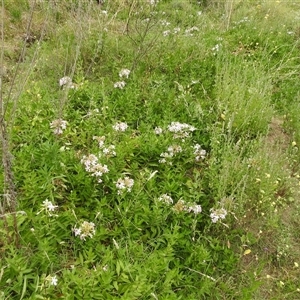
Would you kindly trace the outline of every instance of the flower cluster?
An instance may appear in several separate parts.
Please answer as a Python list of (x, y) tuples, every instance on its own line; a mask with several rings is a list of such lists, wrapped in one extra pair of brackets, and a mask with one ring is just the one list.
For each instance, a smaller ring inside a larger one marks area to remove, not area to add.
[[(181, 152), (182, 152), (182, 147), (179, 145), (173, 145), (168, 147), (167, 152), (162, 153), (161, 152), (160, 157), (162, 157), (159, 161), (159, 163), (166, 163), (168, 159), (170, 159), (177, 154)], [(168, 163), (172, 164), (171, 162)]]
[(163, 31), (163, 36), (167, 36), (171, 34), (178, 34), (180, 32), (180, 28), (178, 27), (177, 27), (172, 30), (174, 31), (170, 30), (167, 30)]
[(103, 147), (102, 151), (105, 156), (108, 157), (112, 157), (116, 156), (115, 146), (114, 145), (110, 145), (107, 147)]
[(59, 86), (62, 87), (73, 88), (71, 89), (75, 88), (75, 84), (73, 83), (71, 78), (67, 76), (62, 77), (59, 81)]
[(186, 212), (193, 213), (196, 215), (202, 212), (202, 206), (195, 203), (186, 203), (184, 200), (180, 199), (173, 207), (173, 211), (177, 212), (181, 212), (185, 211)]
[(215, 53), (219, 51), (221, 47), (221, 44), (216, 44), (211, 50)]
[(67, 124), (67, 121), (61, 119), (57, 119), (55, 120), (50, 123), (50, 127), (53, 131), (53, 133), (57, 135), (61, 135), (66, 128)]
[[(247, 16), (238, 21), (234, 21), (233, 24), (236, 25), (240, 25), (241, 24), (250, 22), (250, 20)], [(235, 28), (235, 27), (236, 26), (232, 27)]]
[(176, 34), (180, 32), (180, 28), (179, 27), (175, 27), (173, 30), (174, 34)]
[[(44, 200), (41, 206), (42, 206), (42, 210), (37, 213), (38, 214), (43, 211), (45, 211), (49, 216), (53, 216), (53, 214), (53, 213), (58, 206), (53, 204), (52, 202), (47, 199), (45, 200)], [(56, 215), (54, 215), (54, 216), (58, 216)]]
[(173, 199), (167, 194), (162, 194), (158, 199), (158, 201), (166, 204), (169, 205), (173, 204)]
[(164, 26), (169, 26), (170, 24), (171, 23), (165, 20), (161, 20), (161, 24)]
[(131, 192), (131, 190), (134, 184), (134, 180), (130, 178), (127, 176), (123, 177), (125, 178), (119, 178), (116, 183), (116, 186), (118, 190), (118, 194), (121, 195), (124, 191)]
[(156, 135), (159, 135), (163, 133), (163, 129), (160, 127), (155, 127), (154, 132)]
[(195, 156), (196, 161), (200, 161), (198, 160), (203, 159), (205, 158), (207, 153), (206, 150), (202, 149), (200, 145), (198, 144), (197, 144), (193, 146), (194, 151), (193, 153)]
[(187, 210), (188, 212), (192, 212), (196, 215), (202, 212), (202, 208), (201, 205), (198, 205), (194, 203), (190, 203), (192, 204), (188, 204)]
[(160, 1), (158, 0), (148, 0), (149, 4), (151, 5), (155, 5)]
[(97, 108), (92, 110), (91, 111), (90, 109), (84, 117), (88, 117), (87, 118), (98, 115), (99, 113), (99, 109)]
[[(197, 129), (193, 126), (185, 123), (181, 123), (176, 121), (177, 122), (171, 122), (167, 127), (168, 132), (172, 133), (174, 139), (182, 139), (179, 142), (182, 146), (186, 139), (191, 137), (191, 133)], [(179, 153), (184, 151), (185, 147), (178, 145), (173, 145), (168, 147), (167, 151), (160, 154), (159, 163), (168, 163), (172, 165), (171, 159)], [(194, 144), (192, 147), (196, 162), (202, 160), (205, 158), (207, 154), (206, 150), (202, 149), (199, 144)], [(161, 135), (165, 131), (160, 127), (155, 127), (154, 132), (157, 135)], [(192, 82), (193, 84), (198, 82)]]
[(123, 132), (127, 130), (128, 126), (126, 122), (118, 122), (116, 123), (112, 126), (115, 131), (118, 131)]
[(220, 219), (225, 219), (225, 218), (227, 214), (227, 212), (224, 208), (214, 209), (213, 208), (209, 210), (211, 211), (210, 217), (213, 223), (217, 223)]
[(123, 88), (125, 87), (126, 83), (127, 82), (121, 81), (117, 81), (119, 82), (114, 83), (114, 88), (124, 89)]
[(194, 26), (190, 28), (185, 30), (185, 35), (189, 36), (193, 36), (194, 31), (195, 32), (198, 32), (199, 30), (199, 28), (195, 26)]
[(119, 76), (120, 78), (124, 77), (128, 79), (129, 76), (131, 72), (129, 69), (121, 69), (120, 73), (119, 71)]
[(196, 128), (188, 124), (184, 123), (177, 122), (173, 122), (169, 125), (168, 126), (168, 130), (173, 133), (173, 138), (175, 139), (179, 138), (183, 139), (188, 137), (190, 136), (190, 132), (192, 132), (196, 130)]
[(104, 143), (106, 138), (105, 136), (98, 137), (100, 136), (93, 136), (93, 140), (96, 140), (98, 142), (99, 148), (103, 148), (104, 147)]
[(93, 154), (91, 154), (87, 156), (83, 156), (82, 160), (81, 158), (81, 163), (84, 164), (85, 168), (86, 171), (90, 173), (97, 178), (97, 180), (100, 184), (102, 181), (101, 177), (104, 176), (102, 175), (109, 172), (107, 165), (99, 163), (98, 158)]
[(182, 152), (182, 147), (179, 145), (171, 145), (173, 146), (169, 146), (167, 150), (168, 152), (168, 154), (169, 152), (171, 156), (175, 156), (173, 155), (181, 152)]
[(95, 224), (92, 222), (83, 221), (79, 227), (78, 228), (76, 227), (73, 228), (73, 233), (74, 231), (75, 236), (80, 236), (78, 237), (82, 240), (86, 240), (87, 236), (88, 237), (92, 238), (95, 234)]
[[(124, 68), (122, 69), (121, 69), (119, 73), (119, 77), (121, 78), (125, 77), (124, 78), (128, 79), (131, 72), (129, 69)], [(125, 81), (119, 81), (115, 83), (114, 84), (114, 88), (124, 89), (123, 88), (125, 87), (126, 83)]]
[(107, 157), (112, 157), (116, 156), (115, 147), (114, 145), (110, 145), (106, 147), (104, 143), (106, 138), (105, 136), (97, 137), (99, 136), (93, 136), (93, 140), (96, 140), (98, 143), (99, 148), (102, 149), (103, 154)]

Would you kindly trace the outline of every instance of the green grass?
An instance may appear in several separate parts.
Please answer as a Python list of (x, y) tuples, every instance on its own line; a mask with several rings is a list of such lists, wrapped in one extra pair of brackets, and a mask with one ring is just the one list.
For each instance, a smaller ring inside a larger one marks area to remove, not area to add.
[[(0, 299), (299, 299), (299, 179), (299, 152), (300, 136), (298, 116), (299, 108), (299, 4), (275, 1), (201, 1), (159, 1), (155, 6), (146, 1), (106, 1), (101, 7), (94, 1), (77, 0), (62, 3), (38, 2), (34, 7), (23, 1), (21, 9), (16, 2), (4, 2), (3, 9), (6, 16), (2, 67), (11, 71), (2, 78), (3, 111), (11, 153), (10, 159), (17, 198), (17, 211), (11, 211), (9, 197), (2, 195), (0, 215)], [(24, 42), (14, 36), (26, 32), (27, 22), (31, 23), (29, 33), (37, 37), (21, 51)], [(2, 168), (0, 185), (5, 195), (9, 190), (7, 182), (8, 167)], [(71, 78), (73, 86), (59, 85), (60, 80), (66, 76)], [(131, 70), (128, 78), (119, 74), (122, 69)], [(2, 146), (3, 161), (7, 157)]]

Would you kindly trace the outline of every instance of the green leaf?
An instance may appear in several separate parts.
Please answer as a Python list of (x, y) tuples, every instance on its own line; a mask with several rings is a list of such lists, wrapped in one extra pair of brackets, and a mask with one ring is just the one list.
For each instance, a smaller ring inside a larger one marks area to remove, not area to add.
[(27, 287), (27, 275), (25, 275), (23, 280), (23, 284), (22, 293), (20, 299), (21, 300), (22, 300), (25, 295)]

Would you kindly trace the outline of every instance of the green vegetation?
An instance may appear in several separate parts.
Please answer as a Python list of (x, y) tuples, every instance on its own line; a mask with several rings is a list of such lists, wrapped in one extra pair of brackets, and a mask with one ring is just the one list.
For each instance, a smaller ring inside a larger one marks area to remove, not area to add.
[(300, 31), (300, 4), (277, 1), (208, 1), (176, 0), (144, 1), (107, 0), (101, 5), (91, 0), (46, 1), (4, 0), (1, 7), (2, 33), (0, 65), (2, 159), (0, 217), (0, 299), (167, 299), (241, 299), (300, 299), (299, 199), (300, 187), (299, 159), (300, 129), (299, 117)]

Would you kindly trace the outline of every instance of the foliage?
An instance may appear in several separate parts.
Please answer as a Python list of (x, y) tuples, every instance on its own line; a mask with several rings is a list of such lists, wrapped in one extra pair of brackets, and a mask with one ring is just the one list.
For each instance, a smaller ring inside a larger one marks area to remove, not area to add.
[[(13, 70), (17, 73), (14, 81), (9, 75), (3, 86), (3, 95), (17, 95), (18, 103), (7, 102), (6, 118), (9, 122), (14, 174), (18, 198), (18, 211), (11, 213), (0, 211), (0, 299), (272, 299), (297, 299), (299, 280), (296, 245), (297, 232), (281, 232), (281, 213), (291, 205), (298, 205), (296, 199), (299, 176), (296, 171), (299, 159), (297, 146), (300, 142), (296, 109), (299, 109), (297, 83), (299, 71), (296, 4), (281, 3), (271, 4), (264, 1), (223, 3), (218, 1), (106, 1), (100, 5), (93, 1), (38, 2), (35, 7), (22, 0), (22, 10), (15, 1), (5, 2), (3, 9), (15, 26), (22, 30), (26, 18), (33, 14), (32, 27), (35, 31), (44, 30), (30, 43), (25, 40), (26, 55)], [(285, 129), (272, 138), (272, 125), (279, 114), (285, 114)], [(14, 60), (4, 51), (4, 64), (14, 64)], [(279, 273), (279, 267), (290, 270), (289, 277)], [(277, 26), (277, 14), (283, 25)], [(29, 69), (31, 77), (23, 77)], [(279, 239), (270, 240), (270, 235)]]

